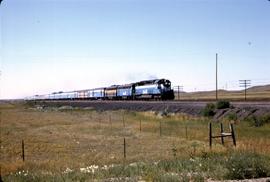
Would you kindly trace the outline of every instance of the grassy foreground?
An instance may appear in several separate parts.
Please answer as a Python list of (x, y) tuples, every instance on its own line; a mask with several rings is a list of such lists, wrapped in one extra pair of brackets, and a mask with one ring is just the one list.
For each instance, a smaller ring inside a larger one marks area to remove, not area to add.
[[(1, 155), (0, 162), (3, 181), (135, 181), (143, 180), (148, 181), (203, 181), (211, 179), (221, 180), (226, 179), (239, 179), (265, 177), (270, 176), (270, 124), (259, 127), (252, 127), (246, 122), (240, 122), (236, 124), (237, 147), (233, 147), (230, 137), (225, 139), (225, 146), (220, 145), (220, 140), (215, 140), (212, 150), (208, 146), (208, 126), (209, 120), (205, 118), (195, 118), (185, 115), (173, 114), (162, 116), (162, 113), (146, 112), (141, 113), (122, 111), (114, 111), (98, 112), (91, 108), (82, 109), (65, 107), (57, 108), (45, 108), (17, 103), (13, 104), (1, 104)], [(24, 141), (25, 151), (25, 161), (22, 160), (22, 140)], [(213, 124), (216, 135), (220, 129), (218, 124)], [(126, 145), (126, 158), (124, 154), (124, 137)], [(228, 121), (224, 120), (224, 125), (227, 126)]]

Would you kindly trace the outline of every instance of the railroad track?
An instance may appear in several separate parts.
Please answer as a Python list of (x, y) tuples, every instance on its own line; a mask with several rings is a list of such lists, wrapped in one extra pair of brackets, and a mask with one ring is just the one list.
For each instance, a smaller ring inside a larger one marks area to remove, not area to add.
[[(76, 103), (80, 103), (84, 104), (89, 103), (90, 105), (93, 104), (126, 104), (143, 104), (141, 105), (148, 104), (156, 104), (175, 105), (191, 105), (203, 107), (208, 103), (212, 102), (213, 103), (216, 101), (142, 101), (138, 100), (136, 101), (108, 100), (62, 100), (55, 100), (53, 101), (42, 101), (40, 102), (47, 103), (61, 103), (65, 104)], [(261, 107), (270, 108), (270, 101), (232, 101), (231, 104), (232, 105), (236, 107)]]
[[(193, 115), (200, 115), (201, 111), (206, 105), (210, 101), (116, 101), (100, 100), (96, 101), (82, 100), (77, 100), (73, 101), (41, 101), (36, 103), (46, 106), (53, 107), (69, 106), (86, 108), (84, 107), (91, 107), (97, 110), (119, 110), (124, 109), (122, 110), (143, 111), (165, 111), (177, 113), (185, 113)], [(252, 110), (252, 112), (259, 110), (263, 113), (270, 113), (270, 102), (230, 102), (234, 107), (243, 110)]]

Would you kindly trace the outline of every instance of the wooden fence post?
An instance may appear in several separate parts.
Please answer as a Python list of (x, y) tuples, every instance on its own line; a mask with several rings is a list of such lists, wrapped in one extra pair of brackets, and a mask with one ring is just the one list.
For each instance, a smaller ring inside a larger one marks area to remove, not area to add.
[(124, 137), (124, 159), (126, 159), (126, 141)]
[(223, 123), (220, 123), (220, 125), (221, 129), (220, 127), (221, 133), (221, 142), (224, 147), (224, 139), (223, 134), (224, 130), (223, 127)]
[(210, 121), (209, 126), (209, 144), (211, 150), (212, 147), (212, 124)]
[(231, 132), (234, 146), (236, 146), (236, 140), (234, 130), (233, 124), (230, 124), (231, 128)]
[(22, 157), (23, 163), (25, 160), (25, 155), (24, 144), (24, 140), (22, 140)]
[(2, 177), (1, 165), (0, 167), (0, 182), (3, 182)]
[(236, 142), (235, 133), (234, 129), (233, 124), (230, 124), (230, 132), (224, 132), (223, 124), (221, 122), (220, 125), (221, 129), (220, 127), (221, 132), (220, 130), (220, 135), (217, 135), (213, 136), (212, 133), (212, 124), (210, 121), (209, 126), (209, 145), (211, 150), (212, 144), (212, 139), (215, 138), (221, 138), (221, 142), (224, 146), (224, 138), (227, 137), (232, 137), (234, 146), (236, 146)]

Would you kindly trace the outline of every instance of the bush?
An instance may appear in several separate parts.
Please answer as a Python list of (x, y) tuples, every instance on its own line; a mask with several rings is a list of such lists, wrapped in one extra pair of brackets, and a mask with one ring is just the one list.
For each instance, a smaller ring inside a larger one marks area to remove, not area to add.
[(230, 102), (225, 100), (221, 100), (216, 103), (216, 108), (219, 109), (223, 109), (230, 108)]
[(230, 179), (242, 179), (255, 178), (259, 178), (266, 177), (270, 175), (270, 161), (269, 157), (263, 156), (253, 153), (236, 153), (229, 157), (226, 167), (228, 168), (227, 178)]
[(203, 116), (210, 117), (215, 115), (215, 104), (211, 103), (208, 103), (205, 107), (202, 112)]
[(231, 113), (227, 115), (227, 119), (229, 120), (236, 121), (237, 119), (237, 114), (235, 113)]
[(254, 116), (254, 115), (246, 119), (246, 121), (250, 123), (251, 126), (260, 127), (264, 125), (265, 124), (270, 123), (270, 114), (265, 114), (261, 116)]
[(230, 108), (230, 106), (231, 106), (229, 101), (221, 100), (222, 101), (218, 101), (216, 104), (210, 103), (208, 103), (205, 107), (202, 112), (203, 116), (210, 117), (215, 115), (215, 109), (221, 109)]
[(260, 118), (262, 122), (262, 124), (268, 124), (266, 123), (270, 124), (270, 114), (264, 114), (264, 115), (260, 117)]

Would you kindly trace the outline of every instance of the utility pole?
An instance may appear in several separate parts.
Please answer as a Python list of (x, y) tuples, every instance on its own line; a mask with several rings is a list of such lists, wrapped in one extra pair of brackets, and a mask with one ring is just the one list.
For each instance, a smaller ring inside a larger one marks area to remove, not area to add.
[(251, 86), (251, 80), (239, 80), (239, 85), (240, 87), (244, 87), (245, 100), (245, 102), (247, 98), (246, 97), (247, 87)]
[(180, 92), (183, 91), (183, 86), (178, 86), (180, 85), (173, 87), (177, 89), (177, 100), (180, 100)]
[(180, 100), (180, 91), (183, 91), (183, 86), (178, 86), (178, 100)]
[(180, 86), (178, 86), (178, 101), (180, 97)]
[(216, 52), (216, 101), (218, 101), (218, 55)]

